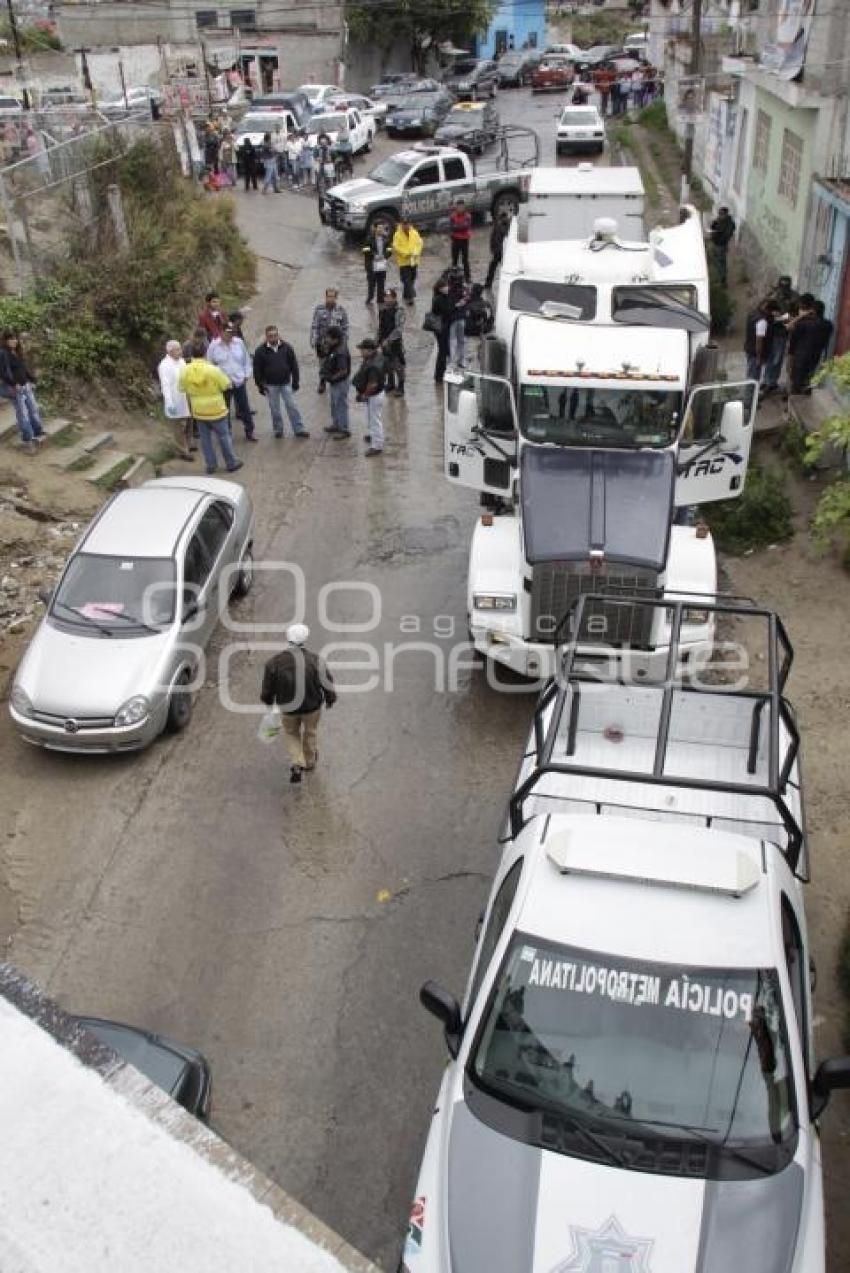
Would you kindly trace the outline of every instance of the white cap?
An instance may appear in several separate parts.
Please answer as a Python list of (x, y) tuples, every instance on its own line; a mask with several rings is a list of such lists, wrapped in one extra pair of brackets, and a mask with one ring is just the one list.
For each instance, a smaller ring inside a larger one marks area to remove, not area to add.
[(287, 642), (291, 645), (298, 646), (303, 646), (309, 638), (309, 629), (305, 624), (297, 623), (289, 626), (286, 633)]

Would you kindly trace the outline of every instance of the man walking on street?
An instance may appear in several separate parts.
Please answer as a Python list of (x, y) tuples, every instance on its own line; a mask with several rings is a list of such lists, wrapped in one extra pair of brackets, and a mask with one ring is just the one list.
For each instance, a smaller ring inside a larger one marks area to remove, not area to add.
[(230, 387), (230, 380), (220, 369), (208, 361), (203, 340), (194, 340), (192, 347), (192, 359), (178, 376), (178, 390), (187, 396), (192, 417), (198, 424), (201, 448), (206, 465), (207, 474), (214, 474), (218, 467), (213, 438), (217, 439), (228, 472), (235, 472), (244, 465), (233, 452), (224, 391)]
[(378, 222), (367, 236), (362, 248), (367, 281), (367, 292), (366, 305), (372, 304), (377, 293), (378, 304), (382, 305), (384, 300), (387, 268), (387, 260), (391, 253), (391, 244), (388, 226), (382, 222)]
[(416, 294), (416, 279), (423, 248), (422, 237), (410, 221), (403, 218), (397, 227), (393, 237), (392, 246), (395, 262), (399, 269), (405, 303), (409, 305), (413, 305)]
[(274, 437), (281, 438), (285, 435), (281, 403), (285, 408), (295, 436), (302, 439), (309, 437), (294, 397), (299, 388), (299, 367), (295, 353), (291, 345), (281, 339), (276, 325), (270, 323), (265, 330), (265, 341), (254, 351), (253, 366), (255, 383), (260, 394), (268, 398)]
[(463, 266), (463, 277), (468, 284), (471, 280), (471, 272), (469, 260), (469, 249), (472, 226), (472, 214), (467, 210), (463, 199), (458, 199), (455, 203), (450, 215), (451, 265), (456, 266), (460, 260)]
[(318, 729), (323, 706), (332, 707), (337, 698), (331, 673), (322, 659), (305, 647), (310, 632), (305, 624), (291, 624), (287, 630), (285, 648), (269, 660), (265, 666), (260, 697), (262, 702), (269, 707), (279, 705), (282, 715), (282, 730), (290, 764), (290, 783), (301, 783), (304, 770), (313, 771), (318, 761)]
[(727, 267), (728, 247), (736, 232), (736, 224), (727, 207), (721, 206), (716, 217), (710, 225), (709, 236), (713, 251), (714, 260), (720, 280), (725, 285), (727, 281)]
[(323, 378), (330, 387), (329, 397), (330, 401), (331, 425), (324, 430), (338, 438), (350, 437), (348, 397), (351, 371), (351, 358), (339, 327), (330, 327), (326, 335), (326, 346), (328, 351), (323, 359), (321, 371)]
[(511, 218), (509, 213), (502, 213), (494, 218), (490, 236), (490, 247), (491, 257), (484, 285), (485, 290), (491, 290), (494, 282), (496, 271), (502, 262), (504, 241), (510, 228)]
[(403, 332), (405, 320), (405, 311), (398, 305), (397, 289), (388, 289), (379, 313), (378, 342), (385, 361), (385, 392), (392, 392), (395, 397), (404, 397), (405, 389), (405, 371), (406, 361), (403, 340)]
[(255, 442), (253, 416), (247, 389), (247, 379), (251, 372), (251, 359), (243, 339), (238, 335), (234, 324), (228, 320), (220, 337), (210, 343), (207, 353), (209, 361), (221, 369), (230, 380), (230, 388), (224, 392), (232, 427), (232, 415), (242, 422), (247, 442)]
[(367, 432), (364, 437), (367, 444), (366, 456), (370, 458), (382, 454), (384, 447), (384, 435), (382, 415), (384, 400), (385, 366), (376, 341), (371, 338), (365, 338), (358, 346), (362, 356), (362, 362), (352, 380), (359, 403), (365, 403), (367, 408)]
[[(325, 302), (315, 307), (312, 318), (310, 332), (310, 343), (320, 360), (320, 364), (327, 351), (327, 332), (332, 325), (341, 329), (343, 342), (347, 344), (349, 331), (348, 317), (344, 308), (338, 304), (338, 289), (330, 288), (325, 291)], [(320, 372), (320, 376), (317, 391), (322, 394), (325, 390), (325, 383)]]

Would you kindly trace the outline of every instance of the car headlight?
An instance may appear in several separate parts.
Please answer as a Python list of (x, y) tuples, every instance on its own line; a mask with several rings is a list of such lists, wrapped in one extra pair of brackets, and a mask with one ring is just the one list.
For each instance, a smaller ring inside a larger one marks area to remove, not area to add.
[(475, 609), (483, 610), (516, 611), (517, 599), (516, 594), (477, 594), (473, 595), (473, 604)]
[(114, 717), (114, 726), (120, 727), (138, 724), (146, 718), (150, 710), (149, 700), (144, 696), (139, 695), (133, 697), (123, 704)]
[(348, 209), (350, 212), (361, 213), (365, 212), (367, 207), (362, 203), (353, 202), (348, 204)]
[(31, 701), (26, 693), (19, 686), (15, 686), (12, 691), (10, 697), (10, 704), (17, 714), (24, 717), (31, 717), (33, 714), (33, 707)]

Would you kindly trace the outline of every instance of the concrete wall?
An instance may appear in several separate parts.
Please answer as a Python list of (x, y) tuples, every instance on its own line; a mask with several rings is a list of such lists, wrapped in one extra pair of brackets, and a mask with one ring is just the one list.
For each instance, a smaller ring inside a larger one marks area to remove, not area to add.
[(476, 51), (479, 57), (491, 58), (495, 54), (497, 32), (508, 32), (508, 47), (519, 49), (526, 45), (544, 48), (546, 43), (546, 20), (544, 0), (501, 0), (486, 32), (476, 40)]

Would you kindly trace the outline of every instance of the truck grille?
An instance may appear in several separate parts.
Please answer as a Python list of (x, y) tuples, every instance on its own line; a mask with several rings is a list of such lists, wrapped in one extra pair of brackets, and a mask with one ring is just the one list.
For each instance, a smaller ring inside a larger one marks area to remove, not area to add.
[[(634, 570), (627, 573), (618, 573), (605, 569), (592, 571), (587, 564), (569, 561), (538, 564), (533, 569), (531, 592), (532, 640), (550, 643), (554, 642), (556, 628), (575, 601), (584, 593), (610, 593), (613, 598), (639, 594), (649, 600), (657, 599), (661, 594), (655, 573), (647, 570)], [(581, 643), (629, 647), (633, 649), (650, 649), (653, 611), (649, 606), (607, 606), (604, 601), (594, 603), (585, 610), (583, 629), (577, 636)], [(562, 632), (562, 639), (568, 639), (568, 633)]]
[(345, 206), (343, 200), (336, 197), (330, 197), (326, 196), (324, 202), (327, 217), (332, 226), (338, 225), (341, 221)]

